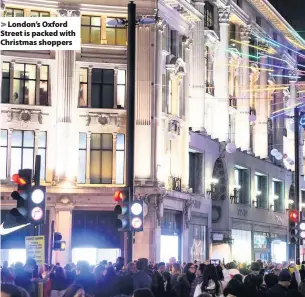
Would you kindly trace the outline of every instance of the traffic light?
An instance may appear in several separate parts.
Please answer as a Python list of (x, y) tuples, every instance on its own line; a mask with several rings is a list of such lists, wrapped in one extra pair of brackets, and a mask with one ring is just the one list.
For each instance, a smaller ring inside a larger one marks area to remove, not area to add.
[(54, 232), (53, 239), (53, 250), (56, 251), (64, 251), (66, 246), (66, 242), (64, 241), (62, 241), (62, 234), (58, 232)]
[(40, 225), (45, 223), (46, 215), (46, 187), (44, 186), (35, 186), (31, 188), (28, 203), (28, 220), (31, 224), (36, 225)]
[(129, 200), (129, 189), (128, 189), (120, 191), (116, 191), (114, 194), (114, 201), (118, 203), (117, 204), (114, 209), (114, 211), (117, 215), (117, 223), (118, 231), (125, 232), (130, 231), (130, 216), (129, 207), (130, 209)]
[(144, 219), (143, 205), (143, 201), (141, 200), (136, 200), (131, 203), (130, 210), (130, 227), (131, 231), (136, 232), (138, 232), (143, 231)]
[(12, 178), (13, 181), (18, 184), (18, 191), (14, 191), (10, 194), (12, 198), (17, 201), (17, 207), (12, 209), (10, 212), (15, 218), (16, 216), (16, 221), (21, 224), (26, 223), (30, 223), (34, 225), (40, 225), (45, 223), (46, 213), (46, 187), (42, 186), (32, 186), (32, 169), (21, 169), (18, 173), (13, 175)]
[(18, 191), (14, 191), (11, 193), (11, 197), (15, 200), (17, 201), (17, 207), (12, 209), (9, 213), (16, 218), (17, 223), (24, 224), (29, 222), (29, 201), (31, 192), (32, 180), (32, 170), (30, 169), (22, 169), (18, 171), (18, 174), (13, 174), (12, 179), (18, 186)]
[(289, 242), (292, 244), (296, 244), (298, 240), (298, 228), (297, 228), (299, 220), (299, 214), (298, 210), (294, 209), (289, 211)]

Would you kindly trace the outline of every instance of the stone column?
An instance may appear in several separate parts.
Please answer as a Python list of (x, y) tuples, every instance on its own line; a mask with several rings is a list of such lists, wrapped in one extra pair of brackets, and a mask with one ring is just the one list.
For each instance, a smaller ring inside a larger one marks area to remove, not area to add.
[(250, 145), (250, 124), (249, 119), (250, 103), (249, 96), (250, 98), (249, 85), (249, 44), (249, 40), (251, 28), (250, 26), (240, 26), (240, 35), (242, 43), (241, 48), (242, 53), (241, 72), (241, 92), (239, 97), (237, 100), (236, 129), (236, 139), (235, 137), (237, 147), (241, 148), (241, 150), (245, 150), (249, 151)]
[(66, 243), (66, 247), (65, 251), (63, 251), (55, 252), (54, 263), (58, 262), (62, 264), (60, 265), (65, 265), (66, 263), (70, 263), (72, 260), (72, 248), (71, 244), (72, 230), (72, 214), (73, 206), (72, 204), (66, 205), (60, 204), (62, 205), (57, 205), (55, 206), (56, 210), (56, 215), (55, 228), (56, 232), (60, 232), (62, 235), (62, 240), (67, 242)]
[[(274, 118), (273, 117), (274, 137), (274, 147), (279, 150), (278, 151), (282, 153), (284, 148), (283, 144), (283, 133), (285, 121), (285, 115), (281, 115)], [(274, 111), (283, 110), (284, 106), (284, 102), (283, 97), (284, 95), (282, 90), (276, 90), (274, 98), (275, 98), (274, 102), (273, 103), (275, 104), (273, 109)], [(277, 76), (275, 78), (276, 84), (277, 86), (281, 86), (283, 82), (281, 74), (282, 75), (283, 74), (283, 70), (284, 69), (276, 68), (275, 72)], [(282, 164), (282, 160), (276, 160), (277, 165), (278, 164)], [(277, 112), (276, 115), (280, 114), (282, 112)]]
[[(297, 103), (296, 82), (297, 71), (296, 69), (292, 69), (288, 74), (292, 77), (289, 81), (290, 96), (287, 103), (287, 107), (291, 108), (287, 114), (288, 117), (285, 118), (285, 124), (287, 132), (287, 137), (285, 141), (284, 142), (284, 153), (286, 153), (290, 159), (295, 160), (294, 143), (294, 132), (295, 134), (294, 125), (294, 118), (288, 118), (294, 116), (294, 107)], [(290, 168), (294, 171), (295, 166), (293, 164)]]
[(135, 235), (135, 242), (133, 246), (133, 260), (141, 258), (147, 258), (152, 261), (156, 261), (156, 243), (155, 239), (156, 221), (156, 204), (153, 198), (148, 199), (144, 199), (148, 206), (148, 212), (144, 220), (144, 232), (137, 232)]
[(13, 129), (9, 128), (11, 129), (8, 129), (8, 136), (7, 153), (7, 179), (10, 180), (13, 173), (14, 175), (14, 171), (12, 174), (11, 169), (11, 149), (12, 139), (12, 135)]
[(112, 168), (112, 184), (116, 184), (117, 183), (116, 178), (116, 153), (117, 137), (117, 133), (113, 133), (113, 150), (112, 148), (113, 153)]
[(184, 43), (184, 51), (186, 70), (186, 74), (184, 78), (184, 96), (185, 100), (183, 101), (184, 107), (183, 106), (184, 114), (184, 124), (181, 128), (182, 138), (182, 154), (183, 158), (182, 163), (182, 187), (186, 190), (189, 186), (189, 129), (190, 125), (189, 118), (190, 120), (189, 111), (189, 107), (190, 73), (194, 70), (191, 66), (190, 56), (192, 45), (192, 39), (187, 38)]
[(91, 137), (91, 132), (88, 132), (87, 135), (87, 144), (86, 161), (86, 184), (90, 184), (90, 161), (91, 161), (90, 157), (90, 153)]
[[(205, 51), (204, 20), (196, 22), (193, 35), (193, 44), (191, 48), (192, 55), (191, 66), (192, 78), (191, 83), (192, 91), (190, 101), (190, 105), (192, 112), (199, 112), (191, 115), (193, 116), (190, 119), (190, 125), (194, 131), (198, 130), (202, 131), (206, 131), (206, 120), (205, 116), (206, 112), (205, 91), (205, 83), (207, 79), (205, 76), (205, 67), (209, 67), (205, 63)], [(194, 3), (196, 9), (204, 15), (204, 0), (199, 0)]]
[(215, 75), (216, 83), (215, 96), (215, 100), (217, 100), (214, 118), (213, 137), (219, 139), (219, 141), (227, 141), (229, 136), (229, 90), (228, 85), (229, 81), (228, 64), (228, 51), (227, 51), (229, 43), (229, 28), (230, 6), (225, 6), (227, 7), (218, 8), (220, 31), (220, 40), (218, 53), (217, 57), (216, 62), (219, 66)]
[[(75, 91), (75, 65), (76, 55), (75, 51), (67, 51), (56, 51), (57, 73), (58, 73), (57, 80), (56, 120), (57, 136), (56, 165), (56, 175), (58, 180), (64, 180), (66, 179), (74, 182), (76, 178), (75, 164), (77, 159), (77, 136), (76, 138), (77, 131), (74, 131), (73, 120), (78, 105), (77, 103), (78, 97)], [(60, 16), (68, 16), (68, 11), (64, 10), (59, 10)], [(72, 16), (79, 16), (80, 12), (74, 10)]]
[(164, 144), (164, 140), (162, 126), (162, 105), (164, 100), (162, 92), (162, 75), (165, 67), (164, 58), (162, 47), (163, 34), (165, 34), (166, 23), (160, 19), (156, 25), (157, 29), (157, 33), (156, 48), (155, 47), (156, 55), (156, 63), (155, 86), (155, 101), (156, 109), (154, 131), (156, 140), (155, 141), (154, 151), (155, 157), (155, 178), (159, 180), (161, 176), (160, 174), (163, 161), (162, 159), (164, 154), (163, 149)]
[(259, 100), (257, 100), (256, 114), (255, 131), (254, 152), (255, 156), (262, 158), (268, 158), (268, 129), (267, 125), (268, 115), (268, 106), (269, 102), (267, 89), (268, 87), (268, 71), (266, 70), (267, 58), (266, 56), (261, 56), (259, 61), (260, 65), (259, 89), (262, 89), (259, 93)]

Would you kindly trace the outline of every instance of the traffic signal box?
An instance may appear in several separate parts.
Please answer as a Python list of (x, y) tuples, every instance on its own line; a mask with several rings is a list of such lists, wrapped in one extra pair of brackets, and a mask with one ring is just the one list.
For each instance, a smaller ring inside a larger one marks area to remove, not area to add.
[(14, 191), (10, 194), (12, 198), (17, 201), (17, 207), (12, 209), (10, 212), (16, 219), (17, 223), (23, 224), (30, 223), (34, 225), (40, 225), (45, 223), (46, 213), (46, 187), (42, 186), (32, 186), (32, 170), (28, 169), (19, 170), (18, 174), (14, 174), (12, 178), (14, 182), (18, 184), (18, 191)]
[(296, 244), (298, 241), (298, 228), (297, 228), (299, 224), (299, 214), (298, 210), (294, 209), (289, 211), (289, 242), (292, 244)]
[(52, 247), (54, 251), (64, 251), (66, 246), (66, 242), (64, 241), (62, 241), (62, 234), (58, 232), (54, 232), (53, 237), (53, 247)]
[(131, 231), (130, 230), (130, 223), (129, 202), (129, 189), (128, 189), (120, 191), (116, 191), (114, 194), (114, 201), (118, 203), (117, 204), (114, 209), (114, 211), (117, 215), (117, 223), (118, 231), (123, 232)]
[(141, 200), (135, 200), (137, 201), (133, 201), (130, 206), (130, 227), (131, 231), (136, 232), (144, 231), (143, 230), (144, 220), (143, 205), (143, 201)]
[(119, 231), (124, 232), (130, 231), (135, 232), (143, 231), (144, 218), (143, 207), (143, 201), (141, 200), (130, 201), (129, 189), (121, 191), (116, 191), (114, 195), (114, 200), (117, 204), (114, 209), (114, 211), (117, 215), (117, 225)]

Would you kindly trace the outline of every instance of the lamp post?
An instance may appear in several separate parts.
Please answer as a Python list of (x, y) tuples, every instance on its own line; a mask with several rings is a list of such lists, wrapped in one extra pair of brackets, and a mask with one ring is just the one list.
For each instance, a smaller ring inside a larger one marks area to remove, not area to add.
[[(300, 143), (300, 115), (299, 108), (295, 106), (294, 113), (294, 131), (295, 135), (294, 139), (295, 143), (295, 206), (298, 211), (300, 211), (299, 205), (300, 201), (300, 153), (299, 149)], [(298, 266), (300, 263), (300, 240), (296, 242), (295, 247), (295, 261)], [(300, 218), (302, 221), (302, 214)]]
[[(128, 33), (127, 58), (127, 115), (127, 180), (126, 185), (130, 190), (130, 203), (133, 199), (134, 191), (134, 152), (135, 130), (135, 77), (136, 67), (135, 63), (136, 55), (136, 5), (131, 1), (128, 5), (128, 27), (127, 25)], [(126, 249), (127, 247), (126, 255), (127, 264), (132, 261), (133, 249), (134, 233), (130, 231), (126, 232), (127, 236)]]

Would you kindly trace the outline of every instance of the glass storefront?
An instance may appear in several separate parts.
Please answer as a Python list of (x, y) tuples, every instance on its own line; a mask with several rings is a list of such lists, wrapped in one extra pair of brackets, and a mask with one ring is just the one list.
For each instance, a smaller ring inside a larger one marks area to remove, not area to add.
[(167, 263), (171, 257), (175, 257), (177, 260), (181, 260), (181, 245), (182, 223), (183, 219), (182, 218), (182, 212), (171, 210), (165, 209), (162, 223), (161, 228), (160, 252), (160, 261)]
[(241, 263), (250, 263), (251, 261), (251, 252), (252, 248), (251, 231), (240, 230), (232, 229), (232, 237), (233, 241), (232, 246), (232, 260), (234, 260)]
[(191, 221), (189, 227), (189, 243), (190, 249), (189, 260), (192, 262), (196, 260), (201, 263), (205, 261), (207, 257), (206, 254), (207, 249), (206, 236), (207, 228), (206, 226), (208, 222), (207, 217), (197, 213), (192, 213), (191, 217)]

